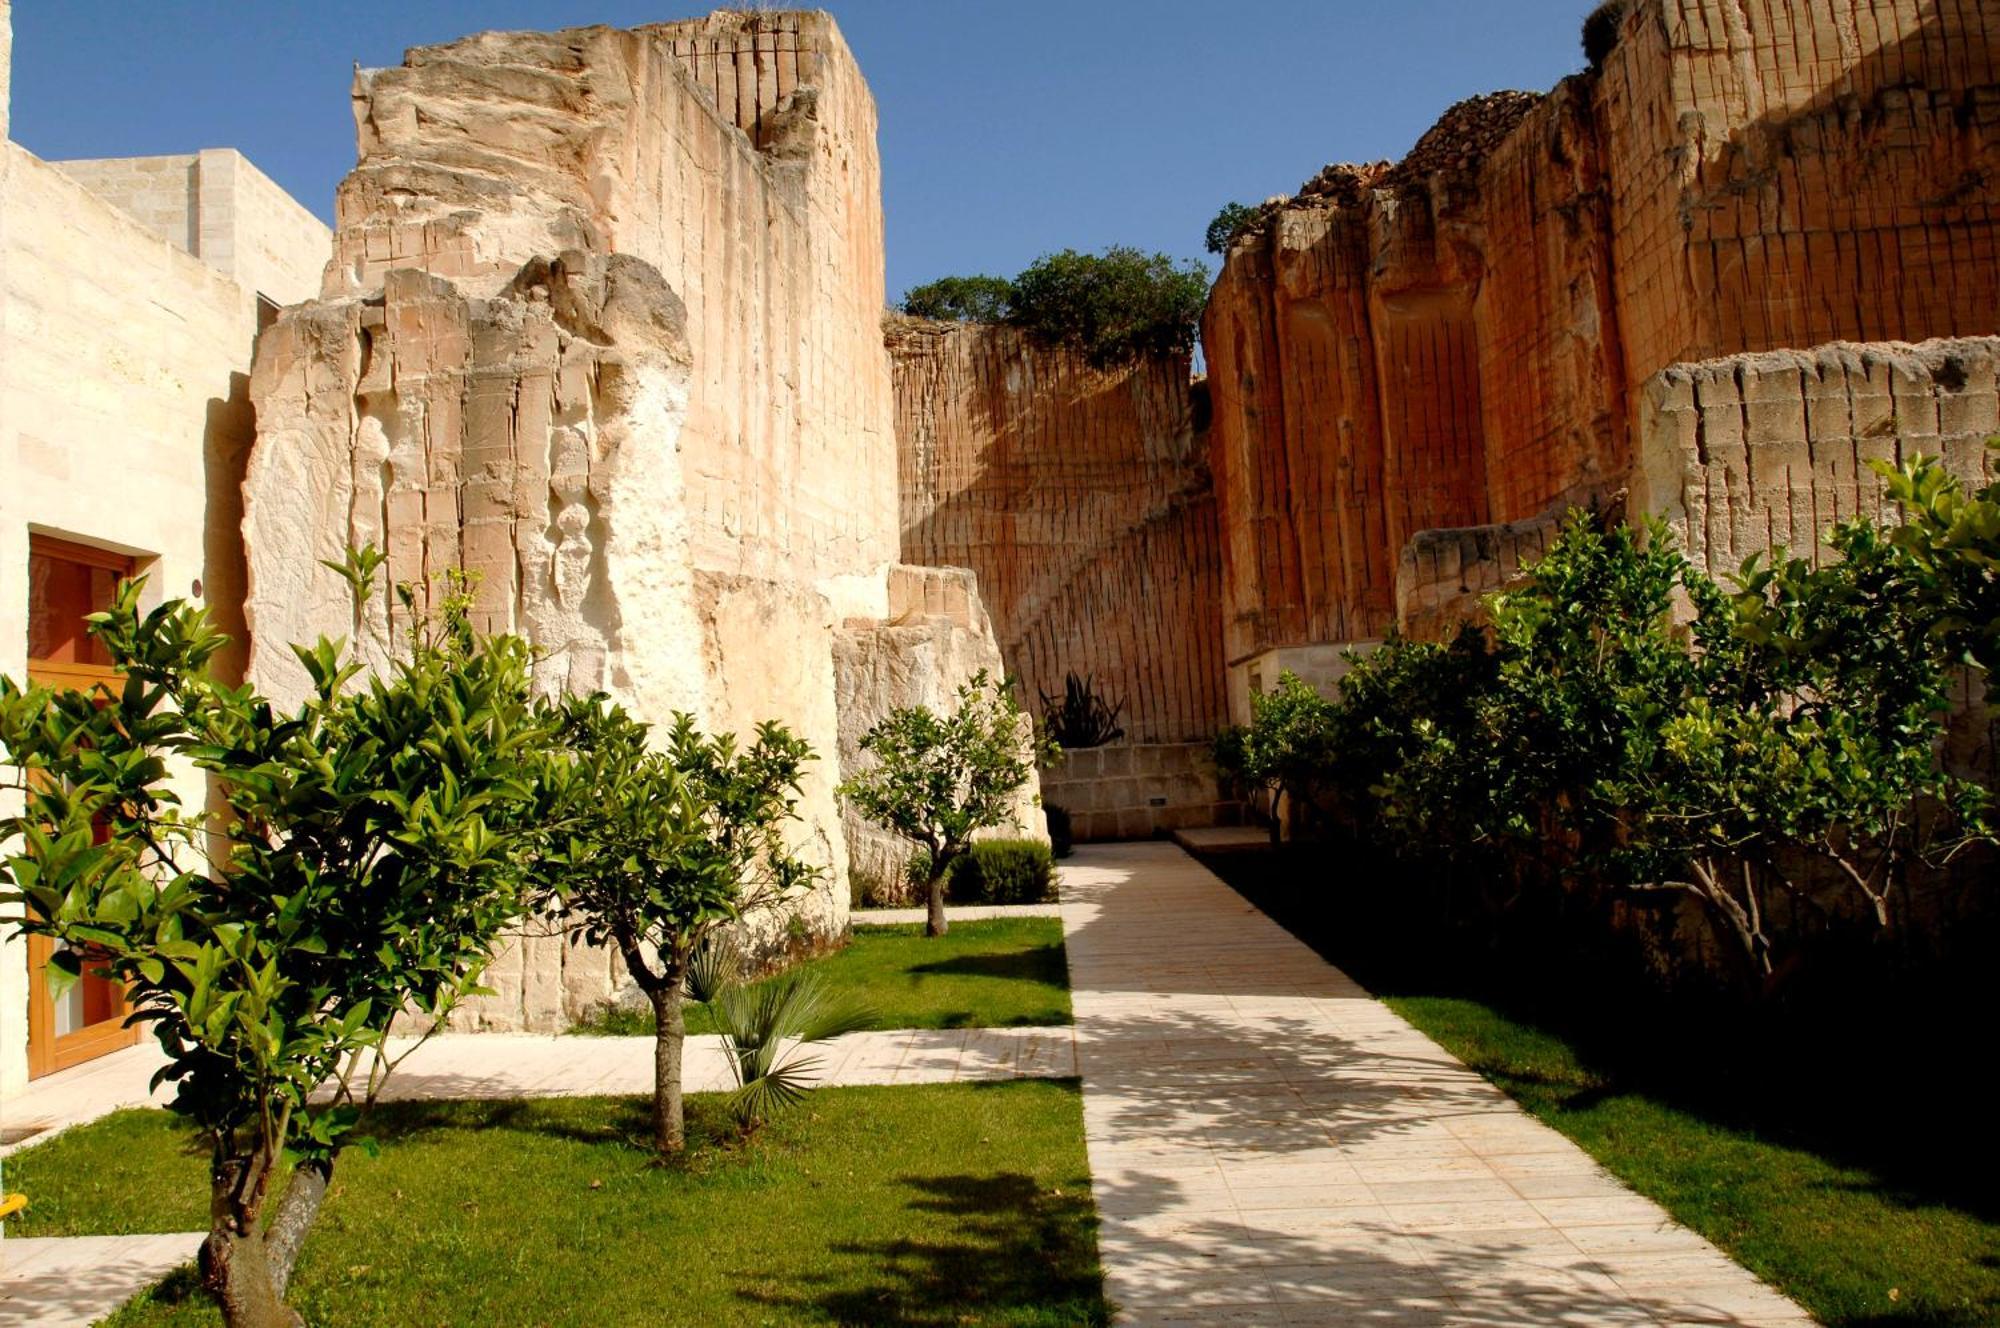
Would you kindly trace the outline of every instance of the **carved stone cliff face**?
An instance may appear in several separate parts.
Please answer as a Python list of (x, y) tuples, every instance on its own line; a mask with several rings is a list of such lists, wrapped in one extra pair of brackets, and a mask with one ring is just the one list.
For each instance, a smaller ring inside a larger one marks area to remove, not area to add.
[(1232, 662), (1287, 648), (1381, 637), (1394, 622), (1398, 553), (1417, 531), (1520, 518), (1560, 500), (1586, 494), (1623, 470), (1621, 363), (1610, 317), (1600, 173), (1590, 126), (1589, 85), (1573, 79), (1545, 98), (1505, 93), (1456, 107), (1398, 167), (1351, 168), (1279, 210), (1229, 251), (1203, 323), (1214, 412), (1211, 447), (1225, 535), (1225, 635)]
[[(319, 564), (355, 542), (385, 547), (391, 575), (436, 596), (449, 569), (474, 573), (480, 626), (527, 635), (543, 653), (538, 686), (608, 692), (649, 723), (685, 710), (710, 729), (746, 732), (763, 719), (783, 721), (814, 746), (795, 833), (803, 857), (825, 869), (817, 888), (750, 930), (766, 948), (835, 936), (846, 926), (848, 853), (833, 788), (841, 777), (842, 726), (870, 721), (866, 705), (837, 709), (846, 646), (886, 627), (898, 540), (888, 361), (878, 332), (883, 282), (874, 105), (832, 20), (824, 14), (725, 13), (682, 24), (485, 35), (409, 53), (403, 67), (359, 74), (354, 91), (362, 160), (339, 190), (336, 247), (321, 300), (286, 311), (262, 339), (251, 388), (260, 430), (244, 491), (253, 677), (275, 696), (297, 698), (305, 680), (285, 645), (322, 634), (353, 636), (372, 662), (395, 650), (404, 626), (381, 599), (356, 623), (341, 578)], [(499, 994), (466, 1015), (477, 1026), (552, 1028), (616, 993), (618, 965), (603, 954), (524, 937), (492, 970)], [(940, 667), (1000, 669), (984, 621), (940, 625), (954, 647)], [(941, 681), (864, 689), (875, 716)]]
[(1618, 299), (1633, 384), (1674, 363), (1777, 348), (1991, 333), (2000, 292), (2000, 42), (1989, 5), (1958, 0), (1648, 0), (1624, 23), (1618, 47), (1605, 61), (1599, 99), (1599, 134), (1610, 161)]
[(410, 53), (402, 67), (361, 73), (354, 92), (362, 160), (338, 191), (336, 251), (325, 294), (371, 290), (391, 267), (419, 267), (476, 294), (504, 287), (527, 257), (576, 250), (629, 254), (654, 266), (686, 306), (692, 362), (684, 451), (691, 547), (700, 566), (736, 575), (813, 578), (875, 571), (897, 557), (889, 375), (877, 328), (884, 295), (875, 105), (831, 19), (824, 14), (729, 14), (629, 30), (585, 28), (550, 34), (489, 33)]
[[(290, 313), (266, 334), (252, 381), (261, 427), (249, 470), (245, 528), (255, 579), (249, 610), (259, 681), (288, 704), (305, 695), (304, 673), (275, 646), (307, 639), (350, 616), (346, 587), (321, 564), (352, 544), (372, 543), (387, 552), (389, 577), (437, 594), (446, 568), (475, 574), (475, 611), (482, 629), (526, 634), (548, 652), (538, 676), (549, 689), (614, 691), (653, 713), (699, 706), (699, 675), (656, 650), (659, 640), (695, 634), (678, 442), (686, 414), (689, 362), (682, 307), (653, 268), (626, 256), (571, 255), (526, 263), (508, 289), (471, 298), (441, 278), (402, 268), (386, 274), (380, 295), (319, 302)], [(389, 596), (377, 596), (350, 633), (371, 663), (387, 658), (409, 627)]]

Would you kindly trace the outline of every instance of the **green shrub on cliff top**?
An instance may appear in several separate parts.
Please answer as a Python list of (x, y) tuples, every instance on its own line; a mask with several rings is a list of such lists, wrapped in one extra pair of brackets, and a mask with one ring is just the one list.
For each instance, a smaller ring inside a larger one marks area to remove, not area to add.
[(1165, 253), (1146, 254), (1130, 246), (1112, 246), (1094, 255), (1066, 249), (1039, 259), (1011, 281), (989, 276), (947, 277), (909, 289), (899, 308), (908, 315), (946, 320), (1013, 324), (1045, 344), (1079, 350), (1094, 364), (1107, 365), (1151, 353), (1187, 352), (1193, 348), (1198, 318), (1207, 298), (1209, 275), (1199, 262), (1178, 263)]
[(1186, 352), (1192, 348), (1197, 322), (1208, 295), (1208, 273), (1199, 263), (1178, 264), (1166, 254), (1147, 254), (1127, 246), (1113, 246), (1096, 255), (1067, 250), (1040, 258), (1016, 278), (1012, 320), (1048, 344), (1073, 346), (1099, 365), (1150, 353)]
[(985, 275), (945, 277), (907, 290), (900, 306), (902, 312), (911, 316), (941, 320), (992, 323), (1006, 321), (1012, 309), (1014, 286), (1009, 279)]
[(1225, 204), (1207, 227), (1205, 233), (1205, 247), (1209, 253), (1225, 254), (1240, 234), (1259, 220), (1264, 212), (1260, 207), (1232, 201)]

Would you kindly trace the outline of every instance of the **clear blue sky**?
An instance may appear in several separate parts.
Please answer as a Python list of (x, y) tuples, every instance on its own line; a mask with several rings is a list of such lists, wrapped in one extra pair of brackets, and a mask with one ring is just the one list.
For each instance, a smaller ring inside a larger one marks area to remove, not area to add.
[[(1542, 90), (1582, 65), (1577, 35), (1588, 0), (829, 0), (880, 105), (890, 294), (941, 274), (983, 271), (1010, 274), (1048, 250), (1126, 243), (1200, 258), (1202, 230), (1223, 202), (1288, 193), (1325, 162), (1399, 156), (1454, 100), (1503, 87)], [(550, 28), (599, 22), (622, 25), (684, 17), (705, 8), (693, 0), (14, 0), (13, 137), (43, 158), (143, 155), (235, 146), (322, 217), (355, 152), (348, 94), (352, 66), (399, 64), (403, 49), (490, 28)]]

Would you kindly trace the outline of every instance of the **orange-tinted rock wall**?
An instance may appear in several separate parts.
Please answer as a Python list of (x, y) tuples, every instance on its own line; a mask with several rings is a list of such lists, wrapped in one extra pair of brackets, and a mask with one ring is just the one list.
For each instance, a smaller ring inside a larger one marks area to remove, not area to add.
[(1000, 639), (1002, 656), (1031, 706), (1042, 691), (1060, 696), (1067, 672), (1093, 676), (1098, 691), (1125, 706), (1120, 722), (1133, 743), (1173, 743), (1207, 738), (1223, 720), (1219, 559), (1213, 494), (1193, 423), (1186, 358), (1163, 355), (1108, 369), (1094, 368), (1072, 352), (1042, 348), (1013, 328), (894, 319), (887, 330), (895, 388), (904, 562), (971, 567)]
[(1587, 80), (1572, 78), (1545, 97), (1479, 167), (1476, 202), (1463, 228), (1481, 260), (1474, 303), (1486, 492), (1490, 522), (1512, 522), (1530, 518), (1555, 502), (1584, 499), (1617, 481), (1627, 464), (1626, 386), (1613, 292), (1605, 173)]
[(1393, 613), (1394, 569), (1381, 415), (1366, 289), (1367, 237), (1362, 218), (1332, 209), (1281, 213), (1269, 244), (1236, 248), (1212, 294), (1203, 330), (1212, 414), (1209, 447), (1222, 534), (1223, 640), (1229, 663), (1276, 642), (1355, 639), (1377, 633)]
[[(1980, 0), (1635, 0), (1601, 69), (1566, 80), (1546, 96), (1500, 93), (1454, 106), (1401, 164), (1329, 168), (1239, 237), (1226, 257), (1202, 327), (1215, 409), (1210, 435), (1222, 530), (1225, 646), (1232, 671), (1263, 678), (1316, 645), (1377, 638), (1396, 625), (1426, 631), (1509, 576), (1566, 505), (1614, 502), (1633, 484), (1637, 388), (1681, 362), (1842, 341), (1913, 341), (2000, 329), (2000, 19)], [(1793, 496), (1737, 497), (1733, 511), (1788, 509)]]
[[(1298, 200), (1230, 249), (1203, 323), (1214, 412), (1211, 442), (1225, 537), (1225, 641), (1232, 666), (1277, 649), (1381, 637), (1396, 622), (1399, 552), (1420, 531), (1516, 521), (1616, 482), (1625, 467), (1622, 359), (1612, 310), (1603, 188), (1586, 80), (1570, 80), (1544, 99), (1516, 95), (1456, 111), (1417, 150), (1444, 163), (1427, 176), (1383, 167), (1354, 169), (1345, 189)], [(1492, 149), (1453, 156), (1461, 134), (1493, 133), (1496, 116), (1508, 126)]]

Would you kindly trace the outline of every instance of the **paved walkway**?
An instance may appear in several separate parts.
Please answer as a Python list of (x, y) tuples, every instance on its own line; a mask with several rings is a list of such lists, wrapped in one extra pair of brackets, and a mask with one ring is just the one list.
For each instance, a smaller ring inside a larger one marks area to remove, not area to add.
[[(416, 1050), (388, 1081), (382, 1099), (537, 1097), (646, 1094), (652, 1090), (653, 1038), (487, 1034), (440, 1035)], [(820, 1058), (820, 1082), (832, 1085), (887, 1085), (1076, 1075), (1073, 1031), (1067, 1027), (905, 1030), (850, 1034), (813, 1049)], [(8, 1128), (43, 1128), (0, 1152), (0, 1156), (46, 1141), (60, 1131), (124, 1107), (166, 1102), (171, 1090), (149, 1093), (150, 1077), (164, 1062), (155, 1044), (146, 1043), (91, 1063), (86, 1074), (69, 1072), (41, 1080), (0, 1108)], [(734, 1086), (719, 1036), (688, 1037), (683, 1079), (688, 1092), (721, 1090)], [(391, 1040), (392, 1055), (410, 1045)]]
[[(1060, 905), (1053, 903), (1011, 905), (947, 905), (948, 923), (1009, 918), (1060, 917)], [(927, 910), (921, 907), (854, 910), (850, 916), (852, 925), (858, 927), (866, 926), (923, 923), (927, 921)]]
[(1257, 911), (1173, 844), (1083, 846), (1063, 865), (1064, 917), (1084, 1091), (1085, 1122), (1109, 1293), (1129, 1325), (1395, 1325), (1399, 1328), (1541, 1328), (1546, 1325), (1741, 1325), (1745, 1328), (1801, 1328), (1810, 1318), (1610, 1175)]
[(0, 1280), (0, 1325), (33, 1324), (40, 1328), (85, 1328), (180, 1266), (192, 1261), (203, 1238), (201, 1232), (155, 1235), (53, 1238), (8, 1238), (0, 1242), (0, 1259), (4, 1259), (5, 1277)]
[[(1541, 1328), (1545, 1325), (1739, 1325), (1743, 1328), (1804, 1328), (1805, 1314), (1629, 1190), (1254, 909), (1170, 843), (1082, 847), (1061, 869), (1076, 1028), (851, 1034), (826, 1048), (826, 1082), (887, 1084), (1083, 1074), (1085, 1122), (1109, 1293), (1129, 1325), (1394, 1325), (1398, 1328)], [(638, 1093), (650, 1086), (651, 1039), (483, 1035), (434, 1038), (397, 1072), (389, 1096), (492, 1097)], [(86, 1323), (190, 1255), (195, 1236), (6, 1242), (0, 1322)], [(142, 1100), (158, 1054), (143, 1046), (97, 1063), (91, 1074), (43, 1082), (7, 1106), (7, 1124), (65, 1124)], [(690, 1038), (687, 1082), (692, 1090), (726, 1085), (718, 1038)]]

